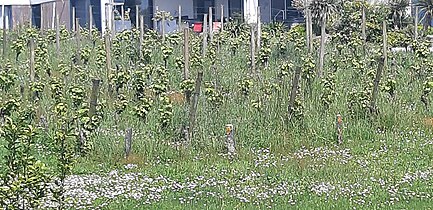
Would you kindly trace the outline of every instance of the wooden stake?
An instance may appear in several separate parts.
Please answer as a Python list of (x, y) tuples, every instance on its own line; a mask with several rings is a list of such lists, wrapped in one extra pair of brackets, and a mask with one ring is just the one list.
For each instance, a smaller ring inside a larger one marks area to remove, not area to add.
[(57, 2), (53, 2), (52, 5), (52, 20), (51, 29), (54, 29), (55, 28), (56, 18), (56, 8)]
[(79, 65), (81, 65), (81, 56), (80, 52), (81, 48), (81, 34), (79, 22), (79, 18), (76, 18), (76, 38), (77, 46), (76, 59), (76, 63)]
[(293, 113), (292, 114), (292, 109), (294, 106), (295, 100), (298, 94), (299, 88), (299, 82), (301, 74), (301, 68), (299, 67), (297, 67), (295, 71), (295, 74), (292, 81), (292, 86), (291, 90), (289, 103), (288, 110), (288, 120), (290, 121), (291, 118)]
[(182, 9), (181, 5), (179, 5), (178, 10), (178, 31), (180, 32), (182, 29)]
[(336, 119), (336, 129), (338, 144), (340, 144), (341, 145), (343, 141), (342, 130), (343, 132), (343, 125), (342, 125), (343, 123), (342, 118), (340, 114), (337, 114)]
[[(112, 66), (111, 59), (111, 44), (110, 35), (107, 33), (105, 36), (105, 42), (106, 60), (106, 71), (107, 73), (106, 77), (107, 81), (109, 80), (111, 73)], [(111, 82), (107, 82), (108, 86), (108, 89), (110, 92), (111, 88), (109, 84)]]
[(386, 70), (387, 66), (387, 42), (386, 25), (386, 21), (383, 21), (383, 27), (382, 25), (383, 33), (383, 56), (379, 62), (379, 66), (376, 72), (371, 100), (370, 105), (370, 111), (373, 113), (377, 113), (376, 104), (375, 104), (378, 93), (380, 80), (381, 78), (382, 73)]
[(224, 5), (221, 5), (221, 17), (220, 22), (221, 20), (220, 27), (221, 33), (224, 29)]
[(251, 69), (251, 73), (254, 74), (256, 73), (255, 64), (255, 32), (254, 25), (251, 25), (250, 28), (250, 53)]
[(96, 111), (97, 101), (99, 93), (100, 81), (100, 79), (92, 79), (92, 90), (90, 100), (89, 114), (88, 112), (89, 118), (91, 118), (95, 115)]
[[(184, 59), (184, 67), (183, 78), (184, 80), (188, 80), (189, 78), (189, 30), (188, 28), (184, 28), (184, 49), (183, 53)], [(190, 103), (191, 93), (191, 92), (187, 90), (184, 94), (185, 94), (185, 97), (188, 104)]]
[(325, 48), (326, 30), (326, 18), (327, 20), (326, 14), (324, 11), (323, 14), (321, 25), (321, 32), (320, 49), (319, 66), (319, 68), (317, 74), (318, 77), (321, 78), (323, 73), (324, 64)]
[(228, 124), (225, 126), (226, 134), (226, 144), (227, 150), (229, 154), (235, 154), (236, 152), (234, 136), (234, 126), (232, 124)]
[(261, 44), (261, 33), (262, 35), (261, 26), (261, 18), (260, 5), (257, 9), (257, 52), (260, 52)]
[(60, 20), (58, 19), (60, 19), (56, 14), (56, 27), (55, 25), (56, 29), (56, 47), (57, 55), (60, 55)]
[(140, 45), (139, 47), (140, 59), (144, 58), (143, 57), (143, 50), (144, 34), (144, 16), (142, 15), (140, 15)]
[(200, 89), (203, 76), (203, 72), (201, 70), (199, 73), (198, 71), (197, 79), (195, 84), (195, 88), (193, 100), (190, 107), (189, 120), (189, 127), (190, 137), (193, 137), (193, 134), (195, 126), (197, 110), (200, 92)]
[(309, 32), (309, 48), (312, 53), (313, 47), (313, 38), (312, 21), (312, 17), (311, 10), (309, 9), (307, 9), (308, 13), (307, 12), (308, 20), (308, 25), (307, 25)]
[(415, 10), (415, 20), (414, 27), (415, 25), (414, 30), (414, 39), (417, 40), (418, 38), (418, 24), (419, 20), (418, 19), (419, 9), (416, 5)]
[[(155, 27), (153, 27), (155, 31), (159, 31), (157, 26), (157, 22), (155, 18), (153, 21), (153, 26)], [(154, 18), (155, 17), (157, 12), (158, 12), (159, 8), (157, 5), (155, 8)]]
[(93, 22), (93, 6), (91, 5), (89, 5), (89, 34), (90, 38), (92, 38)]
[(213, 40), (213, 14), (212, 7), (209, 7), (209, 24), (208, 22), (209, 26), (209, 34), (210, 42), (214, 41)]
[(132, 147), (132, 128), (127, 128), (125, 131), (125, 157), (128, 158), (130, 154)]
[(75, 7), (72, 7), (72, 31), (75, 31), (76, 29), (76, 11)]
[(136, 23), (135, 27), (138, 28), (140, 26), (141, 26), (139, 21), (140, 21), (139, 17), (140, 19), (140, 12), (139, 5), (136, 5), (136, 9), (135, 7), (136, 11), (136, 17), (135, 18), (136, 20), (135, 25)]
[(366, 20), (365, 7), (363, 4), (362, 9), (362, 23), (361, 27), (362, 31), (362, 38), (364, 42), (365, 45), (366, 41)]
[(207, 41), (207, 34), (208, 36), (207, 27), (208, 29), (207, 22), (207, 14), (204, 14), (203, 25), (203, 35), (202, 52), (202, 56), (204, 59), (206, 55)]
[(5, 14), (3, 12), (2, 16), (3, 16), (2, 20), (3, 18), (3, 59), (5, 60), (7, 56), (7, 22)]
[(30, 41), (30, 81), (32, 84), (35, 80), (35, 42), (34, 38), (31, 38)]
[(41, 4), (40, 9), (40, 30), (43, 31), (44, 27), (44, 15), (43, 4)]

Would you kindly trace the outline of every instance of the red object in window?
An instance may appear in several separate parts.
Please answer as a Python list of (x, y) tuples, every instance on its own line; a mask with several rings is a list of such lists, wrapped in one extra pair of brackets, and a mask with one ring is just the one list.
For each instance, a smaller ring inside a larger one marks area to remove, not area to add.
[(218, 32), (221, 28), (221, 22), (213, 22), (213, 30), (214, 32)]
[(203, 31), (203, 23), (201, 22), (195, 22), (194, 24), (193, 31), (199, 33)]

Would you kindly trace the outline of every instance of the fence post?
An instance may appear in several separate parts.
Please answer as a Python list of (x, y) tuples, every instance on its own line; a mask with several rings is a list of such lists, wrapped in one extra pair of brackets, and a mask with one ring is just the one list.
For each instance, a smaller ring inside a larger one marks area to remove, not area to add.
[(143, 50), (144, 34), (144, 16), (142, 15), (140, 15), (140, 45), (139, 47), (140, 59), (144, 58), (143, 57)]
[(135, 27), (138, 28), (140, 26), (141, 27), (139, 20), (140, 21), (139, 17), (140, 19), (140, 12), (139, 5), (136, 5), (136, 9), (135, 7), (136, 11), (136, 15), (135, 19), (136, 19), (135, 23), (136, 23)]
[(377, 113), (376, 104), (375, 104), (378, 93), (380, 80), (381, 78), (382, 72), (386, 70), (387, 66), (387, 51), (388, 47), (387, 46), (386, 21), (384, 20), (382, 25), (383, 33), (383, 56), (379, 62), (379, 64), (378, 68), (376, 72), (371, 100), (370, 107), (370, 111), (373, 113)]
[(76, 63), (80, 65), (81, 65), (81, 56), (80, 52), (81, 48), (81, 34), (79, 22), (79, 18), (76, 18), (76, 36), (77, 46), (76, 59)]
[[(188, 80), (189, 78), (189, 30), (188, 28), (184, 28), (184, 49), (183, 53), (184, 57), (184, 67), (183, 78), (184, 80)], [(185, 92), (185, 97), (188, 104), (190, 103), (191, 92), (187, 90)]]
[(234, 126), (232, 124), (228, 124), (225, 126), (226, 134), (226, 144), (227, 150), (229, 154), (235, 154), (236, 152), (235, 144), (236, 145), (234, 138)]
[(220, 27), (221, 33), (224, 29), (224, 5), (221, 5), (221, 27), (220, 25), (221, 29)]
[(7, 23), (6, 17), (3, 13), (2, 15), (3, 23), (3, 59), (6, 59), (7, 51)]
[(125, 157), (128, 158), (130, 154), (132, 147), (132, 128), (127, 128), (125, 131)]
[(75, 31), (76, 29), (76, 8), (74, 7), (72, 7), (72, 31)]
[(111, 44), (110, 35), (107, 33), (105, 36), (105, 41), (106, 59), (106, 78), (107, 82), (106, 82), (108, 86), (108, 93), (110, 96), (111, 88), (110, 82), (109, 80), (111, 73), (112, 66), (111, 65)]
[(203, 76), (203, 72), (201, 70), (199, 73), (198, 71), (197, 79), (195, 85), (194, 95), (192, 103), (190, 107), (189, 120), (189, 127), (190, 137), (193, 137), (193, 135), (195, 127), (197, 110), (200, 92), (201, 84)]

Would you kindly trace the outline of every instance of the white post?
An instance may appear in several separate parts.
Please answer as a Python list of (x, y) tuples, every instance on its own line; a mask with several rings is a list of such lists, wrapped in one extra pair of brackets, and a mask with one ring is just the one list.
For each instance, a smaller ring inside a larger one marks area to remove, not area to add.
[(56, 3), (58, 2), (53, 2), (52, 7), (52, 21), (51, 28), (54, 29), (56, 20)]
[(224, 27), (224, 5), (221, 5), (221, 23), (220, 27), (221, 33), (223, 31)]
[(213, 14), (212, 7), (209, 7), (209, 23), (208, 21), (209, 27), (209, 31), (210, 39), (212, 42), (213, 34)]
[(182, 9), (181, 5), (179, 5), (178, 10), (178, 31), (181, 31), (182, 27), (182, 16), (181, 18), (182, 14)]
[(6, 6), (2, 5), (2, 9), (0, 10), (2, 10), (1, 23), (2, 26), (1, 26), (4, 30), (3, 26), (4, 28), (4, 23), (3, 25), (5, 17), (5, 7)]
[(72, 31), (75, 31), (76, 28), (75, 23), (76, 25), (75, 19), (76, 21), (76, 14), (75, 7), (73, 7), (72, 10)]

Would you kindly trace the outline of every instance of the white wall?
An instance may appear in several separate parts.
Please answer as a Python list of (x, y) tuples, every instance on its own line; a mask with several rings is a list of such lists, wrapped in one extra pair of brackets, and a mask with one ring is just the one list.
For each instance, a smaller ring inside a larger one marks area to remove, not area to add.
[(182, 8), (181, 15), (184, 16), (188, 15), (189, 18), (194, 18), (193, 0), (179, 0), (175, 1), (159, 0), (154, 0), (154, 12), (155, 14), (156, 10), (157, 5), (160, 11), (164, 11), (169, 12), (173, 17), (177, 17), (179, 13), (177, 12), (180, 4)]
[(16, 5), (14, 6), (21, 5), (25, 5), (36, 4), (47, 3), (55, 1), (56, 0), (0, 0), (0, 5)]

